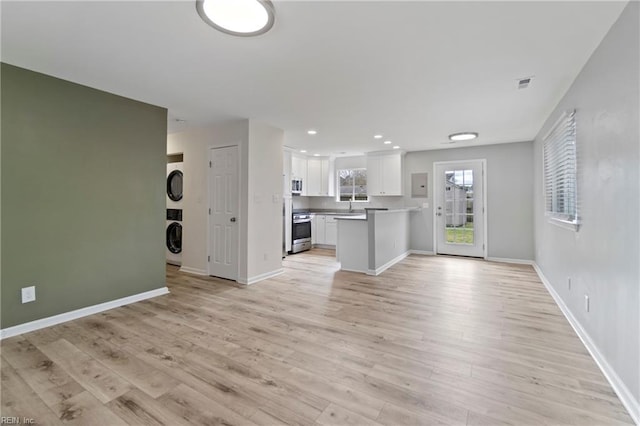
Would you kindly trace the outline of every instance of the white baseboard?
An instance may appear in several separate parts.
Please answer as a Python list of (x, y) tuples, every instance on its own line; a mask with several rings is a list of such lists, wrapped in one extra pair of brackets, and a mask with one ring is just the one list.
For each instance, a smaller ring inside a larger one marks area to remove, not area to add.
[(284, 267), (276, 270), (261, 274), (251, 277), (245, 279), (243, 278), (237, 280), (238, 283), (244, 285), (249, 285), (254, 284), (258, 282), (284, 273)]
[(589, 335), (584, 329), (577, 319), (573, 315), (560, 296), (555, 290), (538, 265), (534, 261), (533, 266), (540, 279), (584, 345), (606, 378), (636, 424), (640, 426), (640, 402), (636, 400), (631, 392), (605, 358), (599, 350)]
[(206, 270), (184, 266), (182, 266), (178, 271), (188, 273), (201, 276), (208, 276), (208, 274)]
[(374, 270), (370, 269), (367, 270), (367, 275), (372, 275), (376, 276), (379, 275), (392, 266), (406, 258), (410, 253), (410, 251), (407, 251)]
[(170, 293), (167, 287), (157, 289), (114, 300), (56, 315), (17, 325), (0, 330), (0, 340), (62, 323), (101, 312), (140, 301)]
[(507, 263), (514, 264), (520, 264), (533, 265), (536, 263), (532, 260), (520, 259), (509, 258), (489, 257), (488, 256), (485, 260), (493, 262)]
[(360, 270), (344, 268), (341, 267), (340, 270), (343, 271), (347, 272), (362, 273), (368, 273), (368, 271), (366, 270)]
[(409, 249), (409, 253), (419, 255), (432, 256), (436, 254), (432, 251), (428, 251), (411, 249), (410, 251)]

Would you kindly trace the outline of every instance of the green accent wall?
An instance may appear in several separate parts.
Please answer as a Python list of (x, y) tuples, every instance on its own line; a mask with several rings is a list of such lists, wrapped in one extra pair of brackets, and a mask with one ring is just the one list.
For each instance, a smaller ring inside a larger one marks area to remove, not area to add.
[[(3, 63), (1, 67), (1, 229), (1, 329), (8, 327), (159, 288), (165, 287), (165, 195), (167, 110)], [(21, 304), (21, 287), (36, 285), (36, 302)]]

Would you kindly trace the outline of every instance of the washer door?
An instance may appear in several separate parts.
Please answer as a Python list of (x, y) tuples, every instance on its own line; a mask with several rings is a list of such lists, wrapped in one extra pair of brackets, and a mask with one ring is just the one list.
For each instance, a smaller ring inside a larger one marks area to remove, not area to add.
[(167, 196), (173, 201), (180, 201), (183, 196), (183, 175), (182, 171), (178, 170), (174, 170), (167, 176)]
[(166, 233), (166, 245), (168, 250), (172, 253), (176, 254), (181, 253), (182, 249), (182, 225), (177, 222), (171, 222), (167, 228)]

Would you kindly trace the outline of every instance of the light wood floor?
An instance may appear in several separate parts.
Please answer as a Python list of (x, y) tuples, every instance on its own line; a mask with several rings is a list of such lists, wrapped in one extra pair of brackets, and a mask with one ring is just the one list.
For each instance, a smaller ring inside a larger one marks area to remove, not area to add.
[(42, 424), (106, 425), (137, 424), (276, 425), (280, 424), (365, 425), (418, 425), (441, 424), (472, 425), (532, 425), (555, 424), (590, 425), (632, 424), (630, 417), (530, 267), (459, 258), (412, 256), (377, 277), (338, 271), (331, 251), (315, 250), (286, 258), (286, 273), (248, 288), (238, 288), (223, 280), (191, 276), (168, 266), (168, 284), (171, 294), (2, 341), (2, 416), (27, 416)]

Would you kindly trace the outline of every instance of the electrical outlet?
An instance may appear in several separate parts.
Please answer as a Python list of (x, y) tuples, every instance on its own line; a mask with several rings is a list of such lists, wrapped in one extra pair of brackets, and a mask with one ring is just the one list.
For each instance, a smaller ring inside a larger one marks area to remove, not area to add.
[(570, 291), (571, 289), (572, 284), (571, 279), (569, 276), (567, 279), (568, 290)]
[(22, 293), (22, 304), (35, 301), (36, 299), (35, 286), (29, 286), (31, 287), (26, 287), (21, 289)]
[(590, 308), (590, 302), (589, 297), (586, 293), (584, 296), (585, 302), (585, 308), (586, 312), (589, 312)]

